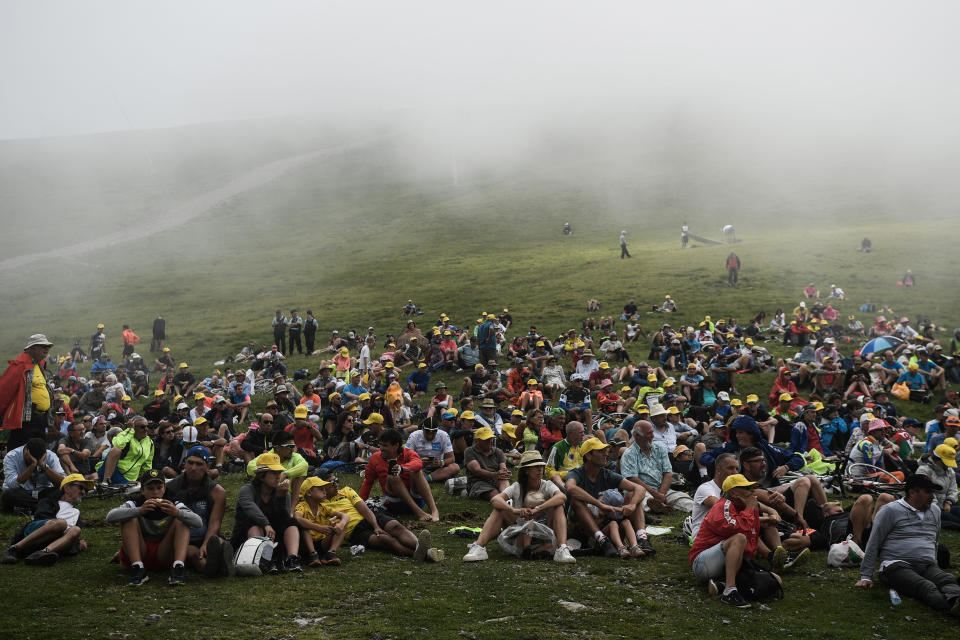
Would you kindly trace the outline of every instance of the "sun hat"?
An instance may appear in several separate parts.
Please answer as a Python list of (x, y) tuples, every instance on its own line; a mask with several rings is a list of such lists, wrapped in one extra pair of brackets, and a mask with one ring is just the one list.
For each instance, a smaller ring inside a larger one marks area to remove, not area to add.
[(540, 452), (533, 450), (535, 451), (530, 451), (524, 452), (521, 456), (519, 464), (519, 468), (525, 468), (537, 466), (546, 466), (546, 462), (544, 461)]
[(45, 334), (34, 334), (29, 337), (25, 346), (24, 349), (27, 349), (34, 346), (53, 346), (54, 343), (48, 340)]

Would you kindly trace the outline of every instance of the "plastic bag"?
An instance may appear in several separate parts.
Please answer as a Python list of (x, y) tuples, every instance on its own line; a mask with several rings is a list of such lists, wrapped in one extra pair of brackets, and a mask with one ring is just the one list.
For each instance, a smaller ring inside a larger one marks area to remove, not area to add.
[(521, 535), (529, 536), (531, 545), (548, 543), (556, 549), (556, 535), (547, 525), (536, 520), (518, 521), (517, 523), (506, 528), (501, 532), (497, 539), (500, 546), (505, 552), (518, 557), (522, 554), (523, 548), (517, 545), (518, 539)]
[(828, 566), (836, 568), (859, 566), (864, 556), (864, 551), (852, 540), (852, 535), (848, 535), (847, 539), (842, 542), (831, 545), (828, 554)]

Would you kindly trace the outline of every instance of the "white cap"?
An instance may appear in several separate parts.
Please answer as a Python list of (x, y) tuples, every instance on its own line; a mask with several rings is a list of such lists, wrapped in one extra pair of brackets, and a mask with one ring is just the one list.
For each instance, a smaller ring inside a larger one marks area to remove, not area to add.
[(729, 401), (730, 399), (728, 392), (724, 391), (722, 391), (717, 394), (717, 398), (718, 400)]
[(176, 408), (178, 411), (184, 409), (190, 409), (189, 405), (183, 402), (182, 402), (178, 404)]
[(184, 426), (182, 433), (182, 440), (186, 443), (193, 443), (197, 441), (198, 433), (196, 427), (192, 426)]

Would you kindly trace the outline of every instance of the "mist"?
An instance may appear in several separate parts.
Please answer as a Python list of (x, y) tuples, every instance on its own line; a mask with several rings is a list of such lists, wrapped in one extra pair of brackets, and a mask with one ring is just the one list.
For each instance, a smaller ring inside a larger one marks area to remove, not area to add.
[[(894, 215), (906, 209), (951, 215), (960, 145), (960, 84), (957, 79), (959, 5), (953, 2), (804, 3), (732, 2), (483, 3), (415, 2), (229, 2), (157, 3), (130, 1), (8, 3), (3, 3), (0, 24), (0, 153), (5, 183), (19, 183), (35, 140), (182, 127), (200, 123), (259, 122), (244, 145), (266, 150), (265, 161), (347, 141), (386, 135), (394, 139), (396, 168), (412, 180), (467, 183), (479, 176), (508, 176), (520, 172), (593, 186), (613, 214), (672, 203), (710, 215), (714, 209), (760, 215), (869, 209)], [(195, 135), (203, 149), (157, 142), (134, 144), (127, 172), (176, 180), (198, 162), (224, 161), (224, 179), (233, 171), (237, 140)], [(92, 143), (71, 154), (48, 142), (36, 163), (53, 186), (78, 163), (97, 166), (90, 154), (111, 153), (115, 146)], [(18, 213), (8, 204), (0, 204), (4, 220)]]

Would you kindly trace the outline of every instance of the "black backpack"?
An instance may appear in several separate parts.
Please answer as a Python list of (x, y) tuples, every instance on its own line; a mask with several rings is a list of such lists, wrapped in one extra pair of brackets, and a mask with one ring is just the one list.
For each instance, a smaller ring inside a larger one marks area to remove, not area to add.
[(740, 594), (748, 601), (768, 599), (775, 596), (779, 599), (783, 598), (783, 590), (781, 584), (771, 572), (757, 567), (751, 559), (744, 558), (736, 577), (736, 587)]
[(821, 528), (822, 532), (827, 539), (829, 545), (837, 544), (845, 540), (848, 534), (848, 530), (850, 521), (850, 513), (845, 511), (840, 513), (826, 517)]

